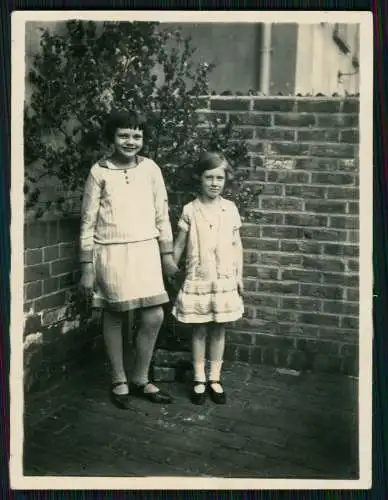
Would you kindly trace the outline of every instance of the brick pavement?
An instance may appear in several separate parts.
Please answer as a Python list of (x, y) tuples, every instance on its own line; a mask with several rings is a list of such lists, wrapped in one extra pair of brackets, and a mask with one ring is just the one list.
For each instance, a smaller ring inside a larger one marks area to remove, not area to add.
[(108, 380), (106, 367), (96, 363), (83, 372), (64, 379), (60, 385), (48, 391), (27, 395), (25, 405), (24, 474), (36, 476), (170, 476), (339, 479), (356, 479), (358, 475), (357, 404), (357, 383), (355, 379), (339, 376), (306, 373), (298, 375), (283, 374), (270, 367), (253, 367), (234, 363), (225, 366), (224, 381), (230, 401), (226, 406), (215, 406), (209, 401), (202, 407), (193, 406), (187, 399), (187, 386), (183, 383), (161, 384), (176, 397), (174, 405), (159, 406), (134, 398), (130, 411), (117, 410), (109, 401), (107, 390)]

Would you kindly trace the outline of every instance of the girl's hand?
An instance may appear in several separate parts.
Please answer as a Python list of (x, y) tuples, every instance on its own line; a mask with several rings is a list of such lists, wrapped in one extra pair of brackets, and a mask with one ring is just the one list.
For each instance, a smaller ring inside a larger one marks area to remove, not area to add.
[(243, 280), (238, 280), (237, 285), (237, 290), (240, 296), (243, 296), (244, 292), (244, 289)]
[(90, 265), (86, 265), (83, 269), (81, 279), (79, 284), (80, 292), (84, 295), (89, 297), (92, 293), (94, 282), (94, 276), (93, 267)]
[(162, 255), (162, 264), (163, 272), (168, 279), (173, 279), (175, 276), (179, 271), (179, 269), (175, 262), (173, 257), (172, 254), (164, 254), (166, 255)]

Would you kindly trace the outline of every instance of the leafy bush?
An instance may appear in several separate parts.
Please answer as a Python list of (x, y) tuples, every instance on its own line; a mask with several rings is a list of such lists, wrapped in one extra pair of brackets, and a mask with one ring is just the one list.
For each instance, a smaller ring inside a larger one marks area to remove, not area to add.
[(170, 31), (155, 22), (106, 22), (100, 23), (71, 20), (63, 24), (63, 32), (52, 33), (47, 29), (41, 29), (41, 50), (34, 58), (33, 67), (28, 76), (33, 90), (30, 102), (25, 108), (24, 142), (25, 152), (25, 182), (26, 209), (36, 206), (40, 201), (39, 184), (40, 178), (53, 178), (61, 193), (57, 199), (48, 201), (38, 209), (37, 217), (54, 208), (65, 214), (75, 208), (68, 201), (76, 196), (79, 203), (83, 183), (92, 164), (108, 151), (101, 132), (102, 123), (112, 107), (119, 108), (133, 107), (145, 113), (151, 133), (146, 142), (144, 153), (154, 159), (162, 169), (171, 198), (172, 220), (175, 222), (182, 205), (194, 196), (190, 170), (201, 148), (214, 148), (222, 151), (237, 170), (236, 177), (225, 195), (233, 197), (243, 212), (251, 205), (257, 193), (240, 187), (246, 175), (244, 168), (248, 164), (247, 145), (232, 122), (222, 126), (216, 118), (210, 120), (196, 111), (203, 105), (201, 96), (208, 95), (208, 75), (213, 67), (205, 63), (193, 64), (192, 57), (194, 52), (189, 39), (184, 39), (179, 31)]

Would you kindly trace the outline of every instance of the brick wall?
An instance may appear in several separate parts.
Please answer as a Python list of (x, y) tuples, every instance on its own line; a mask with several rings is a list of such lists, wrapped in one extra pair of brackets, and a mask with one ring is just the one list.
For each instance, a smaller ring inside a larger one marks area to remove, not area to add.
[[(262, 97), (213, 97), (205, 100), (200, 113), (204, 120), (216, 114), (224, 121), (231, 116), (238, 117), (250, 145), (251, 174), (249, 182), (263, 184), (265, 189), (242, 228), (245, 268), (246, 316), (229, 330), (225, 359), (303, 369), (357, 374), (358, 346), (358, 232), (359, 188), (358, 153), (358, 99)], [(77, 248), (79, 225), (78, 219), (25, 223), (25, 374), (27, 387), (46, 376), (66, 370), (97, 344), (96, 336), (79, 331), (79, 317), (65, 319), (66, 305), (73, 286), (78, 280)], [(161, 332), (159, 347), (177, 349), (170, 342), (173, 336)], [(156, 357), (161, 365), (171, 363), (173, 358), (162, 354)], [(176, 335), (188, 338), (187, 328)]]
[(264, 190), (249, 220), (258, 221), (245, 224), (242, 230), (245, 262), (246, 314), (230, 333), (226, 357), (254, 363), (269, 363), (292, 368), (336, 371), (357, 374), (358, 329), (359, 209), (358, 120), (359, 99), (322, 98), (254, 97), (212, 97), (201, 112), (203, 116), (218, 114), (222, 120), (237, 116), (250, 144), (251, 166), (251, 182), (263, 184)]
[(74, 285), (78, 282), (80, 274), (78, 262), (79, 220), (64, 220), (26, 222), (24, 228), (24, 382), (27, 389), (45, 384), (48, 380), (53, 381), (67, 372), (75, 365), (90, 356), (90, 350), (97, 348), (96, 339), (98, 328), (88, 332), (81, 326), (79, 314), (69, 315), (69, 305)]

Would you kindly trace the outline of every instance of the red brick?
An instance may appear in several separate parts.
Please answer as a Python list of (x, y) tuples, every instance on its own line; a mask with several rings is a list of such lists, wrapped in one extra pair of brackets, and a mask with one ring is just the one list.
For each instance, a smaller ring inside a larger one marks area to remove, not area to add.
[(279, 247), (279, 243), (276, 241), (270, 239), (270, 240), (251, 238), (244, 237), (242, 240), (243, 245), (244, 249), (268, 250), (277, 251)]
[(281, 306), (283, 309), (311, 311), (316, 311), (316, 312), (320, 311), (322, 301), (317, 299), (303, 298), (300, 297), (296, 298), (286, 297), (281, 299)]
[(259, 111), (264, 111), (269, 112), (276, 111), (283, 112), (294, 111), (296, 104), (294, 99), (273, 98), (269, 99), (260, 97), (255, 99), (254, 100), (254, 110)]
[(42, 294), (42, 282), (40, 281), (35, 281), (37, 282), (28, 283), (25, 287), (25, 297), (27, 301), (32, 300), (41, 296)]
[(341, 187), (329, 187), (327, 191), (327, 195), (328, 199), (343, 199), (348, 200), (357, 199), (359, 195), (359, 189), (357, 188)]
[(244, 250), (243, 255), (243, 259), (244, 263), (250, 264), (254, 264), (258, 262), (258, 260), (259, 256), (257, 252), (255, 252)]
[(278, 269), (276, 268), (271, 268), (262, 266), (258, 266), (256, 272), (256, 276), (260, 281), (261, 279), (268, 280), (277, 280), (278, 276)]
[(330, 227), (341, 229), (354, 229), (354, 230), (359, 228), (359, 219), (356, 217), (330, 217)]
[(300, 197), (306, 199), (320, 199), (320, 200), (324, 198), (326, 189), (324, 187), (312, 186), (286, 185), (286, 196), (296, 197)]
[(254, 112), (252, 113), (239, 113), (235, 115), (232, 113), (230, 113), (231, 120), (234, 116), (238, 116), (239, 123), (243, 125), (248, 125), (264, 127), (269, 127), (271, 124), (271, 115), (263, 113)]
[(284, 217), (284, 221), (286, 225), (295, 226), (324, 226), (324, 227), (328, 226), (328, 217), (324, 216), (305, 214), (286, 214)]
[(37, 300), (36, 299), (35, 306), (37, 311), (40, 311), (53, 308), (58, 307), (65, 305), (66, 301), (66, 293), (64, 292), (60, 292), (53, 294), (42, 297)]
[(336, 158), (353, 158), (356, 154), (355, 148), (351, 145), (339, 144), (324, 144), (326, 145), (321, 144), (317, 145), (313, 144), (310, 152), (311, 156), (333, 157)]
[(25, 258), (25, 265), (33, 265), (40, 264), (42, 261), (42, 248), (37, 248), (39, 249), (27, 250), (24, 252)]
[(249, 111), (250, 105), (250, 99), (214, 99), (212, 98), (210, 102), (210, 109), (217, 111)]
[(348, 210), (349, 214), (359, 215), (359, 202), (352, 202), (348, 203)]
[(308, 284), (301, 284), (301, 291), (300, 295), (325, 299), (343, 299), (344, 295), (344, 288), (339, 286), (328, 286)]
[(247, 304), (261, 308), (263, 307), (276, 308), (278, 307), (279, 303), (279, 302), (278, 298), (271, 296), (264, 295), (263, 293), (259, 293), (255, 294), (251, 293), (246, 293), (245, 296), (245, 300)]
[(322, 241), (322, 242), (327, 241), (338, 241), (342, 242), (346, 241), (346, 231), (335, 230), (331, 229), (314, 229), (306, 228), (304, 235), (307, 238), (311, 240)]
[(289, 226), (264, 226), (262, 229), (262, 234), (264, 238), (273, 238), (294, 239), (302, 238), (303, 232), (302, 228)]
[(51, 275), (54, 276), (72, 272), (74, 268), (74, 259), (65, 259), (61, 260), (55, 261), (51, 263)]
[(350, 174), (340, 173), (335, 174), (333, 173), (312, 173), (312, 184), (323, 184), (331, 186), (334, 185), (355, 185), (355, 176)]
[(316, 171), (320, 173), (325, 172), (333, 172), (338, 173), (338, 159), (334, 158), (296, 158), (295, 169), (297, 170), (301, 170)]
[(253, 347), (251, 350), (251, 363), (255, 365), (258, 364), (262, 364), (262, 347)]
[(358, 358), (359, 357), (355, 358), (351, 356), (347, 356), (342, 359), (341, 368), (341, 372), (346, 375), (355, 376), (359, 377), (359, 362)]
[(341, 274), (329, 273), (324, 273), (322, 277), (323, 279), (323, 284), (337, 285), (348, 286), (358, 286), (359, 280), (358, 274), (354, 275)]
[(258, 142), (260, 143), (251, 144), (249, 149), (250, 151), (250, 152), (258, 154), (263, 154), (264, 148), (263, 144), (262, 142)]
[[(249, 179), (251, 181), (255, 181), (264, 182), (266, 179), (266, 170), (264, 169), (258, 168), (254, 168), (256, 169), (250, 172)], [(263, 187), (264, 187), (265, 190), (265, 184)]]
[(333, 243), (328, 244), (330, 243), (324, 245), (324, 254), (331, 255), (346, 257), (351, 257), (355, 258), (359, 255), (359, 251), (358, 246), (352, 245), (341, 245)]
[(301, 261), (302, 259), (300, 255), (280, 255), (280, 265), (283, 266), (299, 266), (301, 265)]
[(308, 142), (339, 142), (339, 133), (337, 130), (323, 129), (316, 129), (312, 130), (298, 130), (297, 141)]
[(359, 122), (359, 118), (358, 114), (323, 114), (317, 116), (317, 127), (334, 127), (338, 128), (351, 127), (357, 127)]
[(256, 286), (257, 282), (255, 278), (251, 279), (244, 279), (244, 289), (245, 293), (249, 292), (256, 291)]
[(45, 279), (43, 283), (43, 288), (44, 294), (49, 294), (59, 290), (59, 279), (57, 278), (47, 278), (49, 279)]
[(358, 316), (359, 312), (359, 307), (358, 303), (343, 302), (333, 301), (323, 301), (323, 310), (325, 313)]
[(350, 158), (346, 159), (338, 159), (338, 171), (341, 172), (351, 172), (358, 173), (359, 171), (359, 167), (358, 160), (355, 158)]
[(49, 277), (49, 264), (40, 264), (33, 266), (29, 266), (24, 269), (24, 282), (27, 283), (35, 281), (40, 281), (48, 277)]
[(337, 259), (327, 259), (316, 257), (312, 257), (302, 256), (302, 264), (304, 268), (309, 269), (315, 269), (328, 272), (333, 272), (344, 271), (345, 267), (344, 261)]
[(310, 212), (321, 213), (325, 213), (329, 214), (331, 213), (342, 214), (346, 212), (346, 203), (341, 201), (321, 200), (312, 200), (305, 203), (306, 211)]
[(269, 196), (281, 196), (283, 193), (283, 186), (282, 184), (270, 183), (266, 183), (262, 194)]
[(286, 252), (294, 252), (308, 254), (320, 254), (322, 249), (322, 245), (318, 243), (302, 240), (304, 241), (282, 241), (280, 244), (280, 250)]
[(231, 331), (228, 334), (229, 342), (234, 343), (232, 344), (245, 345), (250, 346), (255, 344), (255, 340), (257, 336), (251, 333), (242, 333)]
[(331, 315), (320, 313), (315, 314), (313, 313), (305, 313), (300, 315), (300, 319), (301, 323), (312, 324), (320, 326), (330, 326), (339, 327), (339, 319), (337, 315)]
[(238, 135), (240, 139), (245, 140), (252, 140), (256, 138), (256, 135), (254, 135), (254, 129), (250, 127), (245, 127), (239, 126), (238, 131)]
[(345, 113), (359, 113), (359, 100), (357, 99), (348, 99), (343, 102), (342, 112)]
[(265, 347), (263, 348), (262, 349), (262, 364), (266, 365), (267, 366), (276, 366), (277, 364), (276, 355), (276, 351), (274, 348), (270, 347)]
[(74, 258), (77, 253), (78, 247), (78, 246), (75, 242), (73, 243), (61, 243), (60, 246), (60, 259), (69, 258)]
[(357, 230), (353, 230), (355, 231), (348, 231), (348, 241), (351, 243), (359, 243), (359, 231)]
[(303, 211), (303, 200), (289, 198), (287, 197), (266, 197), (262, 196), (260, 199), (260, 207), (263, 209), (272, 210), (299, 211)]
[(260, 224), (261, 225), (270, 225), (283, 224), (283, 220), (284, 218), (283, 214), (277, 213), (264, 212), (252, 210), (250, 211), (249, 212), (249, 221), (256, 222)]
[(59, 245), (54, 245), (43, 248), (43, 260), (46, 262), (55, 260), (59, 258)]
[(251, 237), (256, 238), (260, 236), (260, 228), (256, 225), (244, 225), (241, 229), (241, 235), (243, 238), (247, 237)]
[(342, 143), (357, 144), (359, 143), (359, 133), (357, 129), (350, 129), (348, 130), (343, 130), (341, 131), (340, 140)]
[(353, 301), (355, 302), (359, 300), (359, 289), (357, 288), (347, 288), (346, 291), (346, 299), (349, 301)]
[(341, 101), (332, 99), (331, 100), (323, 99), (325, 100), (315, 99), (308, 100), (304, 99), (297, 102), (297, 110), (301, 113), (305, 112), (314, 113), (325, 113), (329, 114), (336, 113), (340, 112), (341, 108)]
[(296, 133), (293, 129), (281, 128), (261, 127), (255, 129), (255, 137), (259, 139), (265, 140), (282, 141), (294, 141), (296, 138)]
[(296, 341), (296, 347), (301, 350), (305, 351), (307, 353), (314, 354), (320, 352), (331, 355), (338, 355), (340, 347), (339, 343), (335, 342), (308, 339), (298, 338)]
[(297, 142), (272, 142), (268, 144), (268, 155), (293, 156), (304, 156), (309, 155), (310, 149), (310, 145)]
[(301, 113), (284, 113), (280, 114), (276, 113), (274, 116), (274, 126), (297, 127), (310, 127), (315, 125), (315, 117), (313, 114)]
[(258, 288), (259, 292), (267, 293), (286, 294), (291, 294), (295, 295), (299, 293), (299, 285), (296, 283), (289, 283), (270, 281), (262, 281), (258, 283)]
[(269, 307), (269, 308), (261, 306), (256, 309), (256, 318), (268, 321), (275, 321), (278, 319), (278, 315), (279, 311), (273, 307)]
[(348, 263), (348, 269), (349, 271), (358, 272), (359, 270), (359, 261), (357, 260), (350, 260), (349, 258)]
[(279, 170), (274, 171), (269, 171), (266, 179), (270, 182), (276, 182), (292, 184), (301, 184), (308, 183), (309, 179), (309, 174), (304, 172), (298, 172)]
[(309, 283), (316, 283), (320, 281), (320, 272), (309, 271), (297, 269), (286, 269), (282, 271), (282, 279), (286, 281), (291, 281)]

